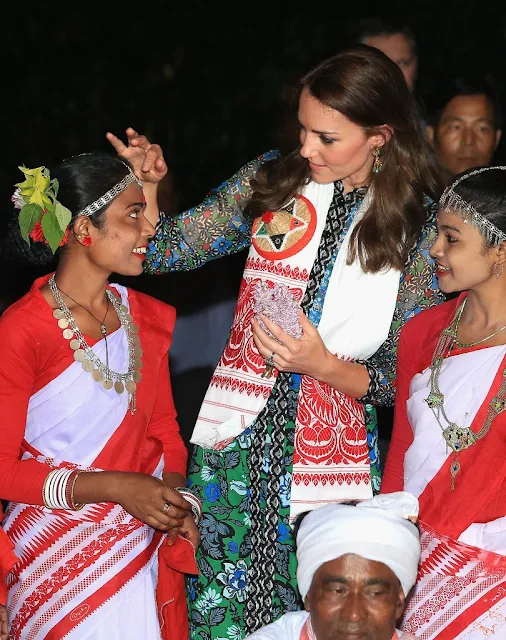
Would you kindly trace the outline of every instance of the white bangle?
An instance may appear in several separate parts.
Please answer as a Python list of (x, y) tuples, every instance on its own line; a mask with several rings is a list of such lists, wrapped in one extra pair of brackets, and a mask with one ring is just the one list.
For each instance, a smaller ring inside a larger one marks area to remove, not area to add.
[(49, 509), (71, 509), (71, 505), (67, 502), (67, 490), (70, 479), (74, 472), (72, 469), (55, 469), (48, 474), (44, 483), (42, 493), (43, 504)]
[(184, 487), (175, 487), (175, 490), (179, 492), (191, 505), (191, 509), (194, 517), (195, 523), (198, 524), (203, 514), (202, 506), (200, 501), (198, 497), (189, 489)]

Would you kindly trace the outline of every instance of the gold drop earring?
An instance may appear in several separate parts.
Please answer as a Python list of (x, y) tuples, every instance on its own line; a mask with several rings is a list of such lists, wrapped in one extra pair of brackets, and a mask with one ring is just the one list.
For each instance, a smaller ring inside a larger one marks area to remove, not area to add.
[(377, 146), (372, 152), (373, 158), (374, 156), (374, 161), (372, 169), (373, 173), (377, 174), (377, 173), (381, 172), (382, 168), (383, 168), (383, 164), (380, 159), (381, 153), (381, 149)]

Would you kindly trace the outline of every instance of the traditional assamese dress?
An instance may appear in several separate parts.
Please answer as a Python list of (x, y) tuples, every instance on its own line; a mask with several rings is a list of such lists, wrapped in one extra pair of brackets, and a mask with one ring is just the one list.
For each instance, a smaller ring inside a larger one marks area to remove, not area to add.
[(463, 349), (454, 347), (443, 363), (439, 379), (439, 387), (444, 396), (444, 409), (450, 420), (477, 433), (483, 426), (490, 405), (494, 404), (497, 414), (485, 436), (457, 455), (460, 468), (452, 491), (450, 467), (454, 461), (454, 453), (446, 444), (436, 417), (425, 400), (429, 395), (430, 364), (440, 333), (450, 325), (457, 307), (466, 294), (419, 315), (405, 326), (400, 337), (394, 429), (381, 491), (388, 492), (404, 489), (419, 497), (422, 556), (416, 585), (408, 603), (402, 628), (425, 640), (472, 640), (485, 637), (506, 638), (506, 467), (503, 460), (506, 447), (505, 380), (506, 346), (479, 346)]
[[(311, 624), (310, 614), (305, 611), (286, 613), (278, 620), (252, 634), (247, 636), (247, 640), (317, 640), (316, 636)], [(415, 636), (411, 634), (396, 630), (391, 640), (416, 640)]]
[[(0, 413), (0, 457), (1, 497), (10, 500), (3, 525), (19, 560), (7, 577), (10, 638), (27, 640), (72, 638), (115, 639), (134, 638), (157, 639), (161, 637), (158, 610), (179, 594), (165, 594), (157, 609), (158, 552), (165, 536), (128, 514), (120, 505), (111, 503), (90, 504), (78, 511), (45, 509), (42, 498), (44, 480), (53, 468), (64, 467), (95, 471), (108, 470), (145, 473), (161, 478), (164, 471), (185, 474), (187, 453), (179, 434), (170, 388), (168, 354), (175, 318), (174, 308), (120, 285), (110, 285), (138, 324), (143, 356), (142, 379), (138, 386), (134, 415), (128, 405), (128, 394), (105, 390), (73, 357), (73, 353), (40, 289), (49, 277), (36, 280), (29, 293), (6, 310), (0, 320)], [(128, 371), (128, 347), (125, 331), (121, 328), (107, 336), (110, 368), (119, 372)], [(105, 363), (105, 342), (86, 339), (97, 355)], [(179, 586), (184, 598), (184, 582)]]
[(18, 561), (18, 560), (13, 551), (13, 544), (3, 530), (0, 527), (0, 605), (5, 605), (7, 601), (6, 579), (8, 574), (12, 568)]
[[(435, 208), (427, 201), (427, 222), (402, 274), (393, 268), (376, 274), (365, 274), (357, 263), (346, 265), (351, 230), (367, 209), (370, 195), (362, 188), (345, 195), (342, 183), (321, 185), (311, 182), (279, 212), (267, 212), (251, 224), (242, 213), (252, 191), (249, 182), (261, 163), (274, 157), (271, 152), (250, 163), (209, 195), (202, 204), (174, 218), (161, 221), (145, 264), (150, 273), (193, 269), (211, 260), (250, 246), (230, 336), (205, 397), (192, 438), (196, 445), (188, 480), (203, 502), (204, 515), (200, 525), (202, 538), (198, 578), (189, 585), (190, 618), (192, 638), (244, 637), (244, 629), (251, 631), (280, 617), (286, 611), (297, 611), (301, 605), (295, 579), (296, 563), (291, 523), (299, 513), (331, 501), (367, 498), (380, 487), (375, 411), (369, 403), (393, 404), (397, 334), (404, 321), (422, 309), (441, 302), (428, 252)], [(284, 284), (319, 331), (328, 350), (342, 358), (361, 362), (368, 368), (371, 384), (367, 395), (358, 401), (310, 377), (285, 373), (263, 378), (265, 363), (254, 345), (250, 323), (253, 316), (254, 292), (257, 283)]]

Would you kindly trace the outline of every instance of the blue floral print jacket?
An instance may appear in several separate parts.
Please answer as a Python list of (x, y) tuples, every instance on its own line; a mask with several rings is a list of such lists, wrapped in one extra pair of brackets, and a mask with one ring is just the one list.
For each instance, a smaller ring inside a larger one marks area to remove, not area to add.
[[(144, 269), (149, 273), (156, 274), (195, 269), (210, 261), (240, 251), (251, 244), (251, 222), (243, 215), (243, 210), (251, 193), (250, 180), (255, 174), (261, 164), (278, 156), (277, 151), (270, 151), (245, 165), (235, 174), (208, 195), (202, 203), (172, 218), (161, 215), (156, 234), (150, 245)], [(427, 212), (427, 218), (418, 240), (412, 248), (400, 281), (398, 297), (388, 338), (375, 355), (366, 361), (360, 361), (368, 370), (370, 378), (369, 390), (360, 402), (386, 406), (394, 406), (397, 348), (400, 331), (405, 322), (421, 311), (442, 302), (444, 298), (438, 287), (429, 250), (435, 238), (435, 222), (437, 214), (437, 204), (427, 199), (425, 205)]]

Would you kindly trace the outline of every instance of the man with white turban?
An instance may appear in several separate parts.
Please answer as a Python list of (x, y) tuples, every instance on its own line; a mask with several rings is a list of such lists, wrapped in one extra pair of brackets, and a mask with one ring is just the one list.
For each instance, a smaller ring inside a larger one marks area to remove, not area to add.
[(409, 640), (415, 636), (395, 630), (396, 622), (402, 614), (406, 597), (415, 583), (420, 555), (419, 532), (415, 523), (418, 515), (418, 500), (406, 491), (377, 496), (354, 505), (344, 504), (330, 504), (309, 512), (302, 520), (297, 534), (298, 586), (305, 605), (305, 611), (285, 614), (277, 621), (248, 636), (248, 640)]

